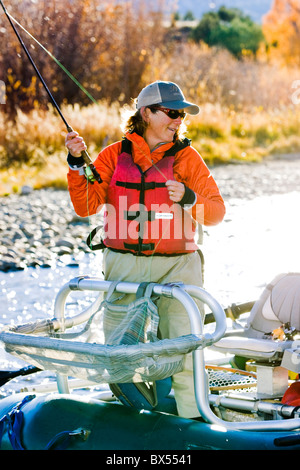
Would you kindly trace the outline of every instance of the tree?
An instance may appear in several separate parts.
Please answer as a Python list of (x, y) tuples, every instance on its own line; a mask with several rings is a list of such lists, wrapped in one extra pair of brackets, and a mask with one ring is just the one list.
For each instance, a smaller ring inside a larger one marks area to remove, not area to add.
[(187, 11), (183, 18), (183, 21), (194, 21), (195, 19), (193, 12), (189, 10), (190, 11)]
[(226, 48), (235, 56), (240, 58), (244, 51), (249, 51), (255, 55), (260, 45), (264, 38), (261, 27), (252, 21), (250, 17), (245, 15), (239, 9), (222, 7), (216, 12), (211, 12), (204, 14), (198, 25), (192, 30), (191, 37), (197, 42), (202, 41), (206, 43), (210, 46), (217, 46)]
[[(41, 0), (37, 1), (27, 0), (10, 0), (9, 13), (58, 59), (69, 72), (98, 100), (105, 99), (109, 102), (130, 103), (131, 99), (142, 86), (142, 76), (157, 47), (161, 46), (165, 33), (163, 22), (163, 0), (161, 0), (161, 9), (155, 8), (144, 0), (140, 0), (138, 5), (132, 0), (120, 3), (110, 0), (103, 2), (96, 0)], [(4, 15), (0, 15), (0, 80), (6, 84), (6, 104), (0, 109), (13, 118), (18, 108), (26, 112), (37, 106), (47, 108), (49, 100), (31, 65), (25, 56), (18, 41)], [(66, 103), (87, 105), (90, 101), (70, 79), (24, 31), (19, 31), (37, 66), (53, 94), (58, 104)]]
[(212, 35), (213, 31), (217, 29), (220, 21), (219, 15), (215, 12), (211, 12), (204, 14), (201, 20), (197, 26), (191, 31), (191, 38), (197, 42), (202, 41), (210, 45), (213, 45)]
[(300, 6), (298, 0), (274, 0), (271, 9), (263, 18), (263, 31), (267, 41), (269, 56), (283, 61), (288, 64), (300, 65)]

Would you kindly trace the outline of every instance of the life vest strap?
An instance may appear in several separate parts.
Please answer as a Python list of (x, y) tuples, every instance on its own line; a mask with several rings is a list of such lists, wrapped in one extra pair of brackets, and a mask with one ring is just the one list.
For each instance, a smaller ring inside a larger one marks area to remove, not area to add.
[(155, 245), (154, 243), (150, 243), (146, 244), (142, 243), (132, 244), (124, 242), (124, 248), (129, 250), (133, 250), (138, 254), (139, 254), (144, 251), (152, 251), (155, 249)]
[(151, 221), (155, 220), (155, 211), (124, 211), (124, 219), (127, 220), (134, 220), (138, 218), (139, 218), (141, 222), (141, 218), (142, 219), (146, 221)]
[(116, 185), (122, 187), (124, 187), (128, 189), (131, 189), (142, 190), (140, 189), (147, 190), (159, 188), (165, 188), (165, 183), (155, 182), (134, 183), (129, 182), (117, 181), (116, 181)]

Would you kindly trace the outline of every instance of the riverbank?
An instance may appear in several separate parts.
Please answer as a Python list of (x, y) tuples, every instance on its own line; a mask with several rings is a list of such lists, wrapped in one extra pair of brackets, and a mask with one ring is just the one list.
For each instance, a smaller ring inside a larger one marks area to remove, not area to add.
[(71, 205), (68, 191), (51, 189), (33, 190), (29, 187), (24, 187), (22, 195), (12, 194), (0, 200), (0, 270), (5, 272), (25, 269), (27, 267), (40, 267), (45, 268), (53, 266), (60, 260), (68, 265), (76, 263), (76, 255), (81, 252), (85, 252), (89, 250), (84, 241), (88, 235), (89, 227), (89, 219), (77, 217)]
[[(0, 271), (7, 272), (21, 270), (31, 267), (49, 268), (53, 266), (59, 262), (71, 266), (77, 266), (82, 253), (92, 253), (86, 244), (86, 239), (92, 228), (101, 223), (100, 215), (89, 218), (81, 218), (76, 215), (71, 203), (68, 191), (50, 188), (46, 189), (34, 190), (30, 187), (24, 186), (22, 194), (13, 194), (0, 198)], [(226, 165), (221, 165), (211, 168), (213, 174), (221, 191), (227, 206), (238, 203), (238, 201), (255, 199), (264, 196), (278, 195), (300, 190), (300, 154), (295, 154), (277, 158), (267, 159), (262, 163)], [(228, 210), (224, 222), (229, 222)]]

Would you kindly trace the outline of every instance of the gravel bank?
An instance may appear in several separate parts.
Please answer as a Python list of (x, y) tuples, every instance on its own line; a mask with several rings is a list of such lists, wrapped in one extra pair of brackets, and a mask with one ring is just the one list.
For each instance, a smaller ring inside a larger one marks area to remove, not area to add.
[[(7, 197), (0, 198), (0, 271), (6, 272), (20, 270), (33, 266), (50, 267), (57, 263), (61, 263), (72, 266), (77, 264), (76, 255), (82, 251), (90, 252), (85, 242), (88, 234), (91, 229), (88, 218), (81, 218), (76, 215), (71, 204), (68, 192), (49, 189), (45, 190), (31, 191), (29, 187), (22, 195), (13, 194)], [(259, 164), (248, 164), (224, 165), (213, 168), (212, 172), (228, 205), (233, 199), (245, 200), (257, 197), (299, 191), (300, 187), (300, 155), (290, 155), (277, 159), (271, 159)]]
[(0, 270), (5, 272), (38, 266), (47, 268), (52, 266), (59, 261), (66, 264), (76, 264), (76, 254), (80, 251), (89, 251), (85, 242), (89, 229), (89, 220), (77, 217), (71, 204), (68, 191), (46, 190), (31, 191), (23, 195), (14, 194), (0, 199)]

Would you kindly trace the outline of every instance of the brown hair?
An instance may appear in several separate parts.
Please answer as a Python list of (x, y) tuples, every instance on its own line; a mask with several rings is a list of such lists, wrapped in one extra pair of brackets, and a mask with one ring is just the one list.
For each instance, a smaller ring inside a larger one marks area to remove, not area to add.
[(146, 130), (148, 125), (146, 121), (144, 120), (140, 111), (139, 109), (137, 112), (129, 117), (125, 125), (125, 131), (131, 133), (135, 132), (141, 136), (144, 136), (144, 134)]
[[(123, 113), (123, 123), (121, 127), (124, 133), (128, 132), (133, 134), (134, 132), (143, 137), (148, 125), (143, 118), (141, 113), (139, 109), (134, 114), (132, 109), (124, 108)], [(174, 136), (174, 141), (183, 138), (186, 131), (186, 125), (182, 122), (179, 129), (176, 132)], [(149, 107), (153, 113), (157, 113), (157, 109), (151, 108), (149, 105)]]

